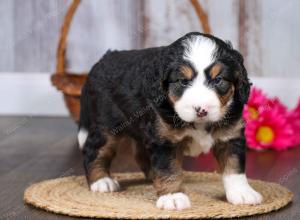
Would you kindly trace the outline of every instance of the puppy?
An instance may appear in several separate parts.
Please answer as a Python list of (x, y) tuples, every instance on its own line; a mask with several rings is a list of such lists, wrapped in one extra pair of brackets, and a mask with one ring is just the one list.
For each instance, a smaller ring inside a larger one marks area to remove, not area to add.
[(242, 56), (227, 43), (211, 35), (194, 32), (187, 34), (168, 46), (159, 47), (140, 50), (122, 51), (108, 51), (92, 69), (82, 90), (81, 103), (81, 110), (78, 139), (84, 155), (84, 166), (88, 183), (92, 192), (113, 192), (120, 189), (119, 183), (111, 177), (109, 171), (111, 162), (116, 153), (116, 149), (123, 138), (130, 138), (135, 144), (136, 150), (135, 157), (146, 177), (152, 180), (158, 196), (156, 206), (161, 209), (174, 210), (180, 210), (192, 207), (189, 198), (184, 192), (182, 188), (183, 175), (181, 165), (183, 155), (197, 157), (200, 153), (212, 150), (220, 166), (227, 199), (231, 204), (258, 204), (262, 202), (262, 196), (249, 185), (245, 173), (245, 160), (246, 148), (244, 134), (244, 123), (241, 117), (243, 107), (249, 96), (250, 85), (244, 65)]

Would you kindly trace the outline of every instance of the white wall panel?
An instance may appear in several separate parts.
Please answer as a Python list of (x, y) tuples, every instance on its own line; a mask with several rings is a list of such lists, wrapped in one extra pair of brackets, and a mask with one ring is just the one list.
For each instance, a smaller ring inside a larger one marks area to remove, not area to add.
[(100, 1), (96, 0), (91, 0), (89, 1), (82, 1), (74, 17), (69, 35), (67, 47), (68, 67), (69, 71), (75, 72), (78, 71), (80, 72), (89, 70), (94, 63), (99, 60), (102, 55), (109, 49), (130, 49), (139, 47), (140, 43), (140, 35), (136, 33), (139, 25), (139, 7), (140, 1), (132, 0), (104, 0)]
[[(135, 0), (90, 0), (81, 2), (75, 16), (71, 29), (67, 47), (68, 69), (77, 72), (88, 71), (107, 49), (129, 49), (153, 46), (158, 46), (168, 44), (189, 31), (203, 31), (189, 0), (149, 0), (145, 1)], [(249, 1), (241, 0), (200, 0), (203, 7), (208, 14), (209, 21), (213, 34), (226, 40), (230, 40), (235, 48), (239, 48), (245, 57), (245, 62), (250, 74), (258, 76), (295, 77), (299, 76), (297, 69), (300, 58), (300, 12), (300, 1), (296, 0), (253, 0)], [(45, 72), (50, 73), (55, 70), (55, 56), (59, 33), (62, 21), (67, 8), (72, 0), (0, 0), (0, 71), (17, 72)], [(241, 20), (240, 13), (242, 3), (245, 7), (245, 12)], [(245, 29), (241, 28), (243, 24)]]
[(13, 46), (14, 40), (13, 35), (14, 37), (14, 27), (12, 24), (14, 16), (13, 9), (14, 3), (15, 2), (6, 0), (7, 1), (0, 1), (0, 28), (1, 26), (0, 33), (0, 71), (5, 71), (10, 70), (11, 72), (14, 68), (14, 51)]

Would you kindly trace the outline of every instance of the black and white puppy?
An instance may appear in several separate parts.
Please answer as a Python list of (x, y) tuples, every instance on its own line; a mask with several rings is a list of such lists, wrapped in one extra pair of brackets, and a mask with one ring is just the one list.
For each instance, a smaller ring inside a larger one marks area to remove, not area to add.
[(249, 185), (245, 173), (245, 158), (246, 150), (244, 134), (244, 123), (241, 117), (243, 107), (248, 98), (250, 86), (242, 56), (228, 43), (210, 35), (193, 32), (187, 34), (168, 46), (140, 50), (122, 51), (108, 51), (92, 69), (82, 90), (80, 124), (78, 139), (84, 154), (84, 164), (87, 180), (92, 191), (97, 192), (112, 192), (120, 189), (119, 183), (109, 175), (109, 171), (111, 162), (115, 155), (117, 147), (125, 137), (134, 143), (136, 149), (135, 157), (146, 177), (152, 179), (158, 195), (156, 206), (161, 209), (174, 210), (179, 210), (191, 207), (189, 199), (182, 189), (183, 178), (181, 164), (183, 155), (195, 156), (212, 150), (220, 166), (227, 199), (232, 204), (258, 204), (262, 202), (262, 196)]

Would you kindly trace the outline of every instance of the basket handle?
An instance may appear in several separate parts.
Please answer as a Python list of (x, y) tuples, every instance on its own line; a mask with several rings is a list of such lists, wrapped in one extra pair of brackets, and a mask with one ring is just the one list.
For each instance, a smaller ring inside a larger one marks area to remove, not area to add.
[[(56, 62), (57, 62), (56, 69), (56, 74), (65, 74), (66, 62), (66, 44), (67, 38), (72, 20), (74, 15), (81, 0), (73, 0), (73, 1), (68, 9), (66, 14), (64, 18), (64, 22), (60, 32), (59, 45), (58, 43)], [(198, 1), (199, 0), (189, 0), (192, 5), (199, 19), (199, 23), (202, 25), (203, 31), (203, 32), (208, 34), (211, 32), (208, 20), (208, 18), (207, 14), (203, 9), (201, 5)]]
[(209, 34), (211, 33), (211, 31), (208, 20), (208, 16), (206, 12), (203, 9), (201, 5), (198, 1), (199, 0), (190, 0), (190, 2), (192, 5), (199, 19), (199, 23), (202, 25), (203, 31), (204, 33)]
[(73, 17), (78, 6), (80, 2), (80, 0), (73, 0), (73, 1), (68, 9), (66, 14), (64, 18), (63, 26), (61, 28), (59, 42), (57, 50), (56, 63), (57, 61), (56, 70), (56, 74), (65, 74), (66, 62), (65, 55), (66, 57), (66, 42), (68, 34)]

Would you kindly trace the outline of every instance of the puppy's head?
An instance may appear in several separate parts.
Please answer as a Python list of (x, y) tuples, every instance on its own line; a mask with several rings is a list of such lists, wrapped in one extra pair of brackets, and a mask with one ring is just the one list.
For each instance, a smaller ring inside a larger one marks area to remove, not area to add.
[(177, 50), (176, 57), (173, 53), (173, 60), (171, 59), (168, 77), (166, 86), (169, 100), (172, 104), (175, 111), (182, 120), (186, 122), (197, 123), (218, 122), (227, 117), (232, 113), (234, 108), (235, 114), (240, 114), (244, 105), (247, 101), (249, 94), (250, 84), (247, 77), (247, 73), (243, 64), (243, 57), (227, 43), (210, 35), (205, 35), (197, 33), (190, 33), (177, 41), (171, 46), (172, 50)]

